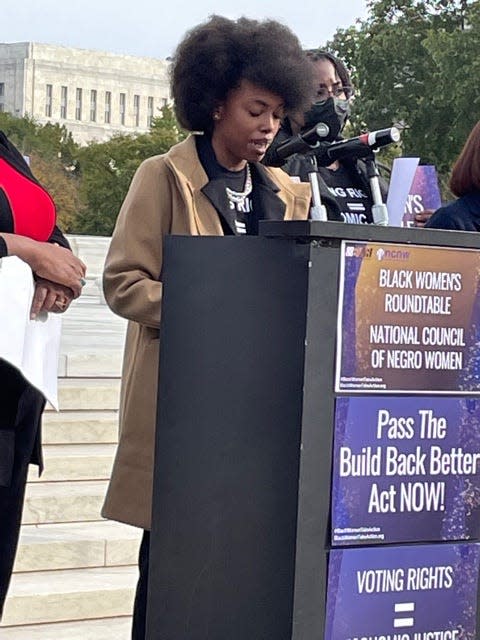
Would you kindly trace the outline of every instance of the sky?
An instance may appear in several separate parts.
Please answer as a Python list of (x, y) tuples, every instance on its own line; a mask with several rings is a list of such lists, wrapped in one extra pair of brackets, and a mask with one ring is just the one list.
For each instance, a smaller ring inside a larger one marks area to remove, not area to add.
[(241, 0), (234, 3), (230, 0), (119, 0), (15, 0), (2, 3), (0, 42), (22, 42), (29, 41), (105, 51), (130, 55), (164, 58), (172, 55), (176, 46), (187, 30), (201, 22), (214, 13), (231, 18), (236, 18), (244, 15), (250, 18), (274, 18), (288, 25), (298, 36), (304, 48), (315, 48), (325, 44), (333, 35), (338, 28), (345, 28), (354, 24), (357, 19), (367, 17), (366, 0)]

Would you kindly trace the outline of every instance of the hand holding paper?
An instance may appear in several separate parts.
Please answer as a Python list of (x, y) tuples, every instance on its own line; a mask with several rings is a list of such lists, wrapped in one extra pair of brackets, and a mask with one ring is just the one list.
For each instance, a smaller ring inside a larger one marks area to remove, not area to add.
[(34, 284), (32, 272), (28, 265), (15, 256), (0, 259), (0, 306), (3, 330), (0, 334), (0, 358), (17, 368), (28, 381), (41, 392), (54, 407), (58, 409), (57, 392), (57, 377), (61, 324), (60, 316), (43, 312), (34, 321), (29, 318), (34, 292)]

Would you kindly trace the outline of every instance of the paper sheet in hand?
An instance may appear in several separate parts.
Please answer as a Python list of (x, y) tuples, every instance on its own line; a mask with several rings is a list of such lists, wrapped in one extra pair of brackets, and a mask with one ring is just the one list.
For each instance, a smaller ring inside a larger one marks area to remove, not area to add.
[(0, 259), (0, 314), (1, 320), (0, 343), (0, 357), (17, 368), (28, 381), (41, 392), (54, 408), (58, 410), (57, 387), (57, 379), (61, 326), (61, 318), (54, 314), (40, 314), (36, 320), (30, 320), (30, 309), (34, 291), (34, 286), (31, 269), (27, 264), (14, 256)]
[(390, 226), (404, 226), (403, 221), (407, 199), (419, 162), (419, 157), (404, 157), (397, 158), (393, 161), (387, 200), (387, 205), (389, 216), (389, 222)]

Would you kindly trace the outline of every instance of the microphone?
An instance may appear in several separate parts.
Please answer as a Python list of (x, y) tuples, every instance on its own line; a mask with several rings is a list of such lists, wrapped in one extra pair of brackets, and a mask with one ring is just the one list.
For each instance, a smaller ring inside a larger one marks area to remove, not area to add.
[(331, 143), (329, 146), (322, 144), (322, 148), (320, 153), (316, 155), (317, 162), (322, 165), (328, 165), (335, 160), (350, 157), (360, 158), (369, 156), (371, 152), (383, 146), (400, 141), (400, 133), (399, 129), (395, 127), (390, 128), (369, 132), (356, 137)]
[(277, 158), (284, 160), (290, 156), (297, 153), (304, 153), (315, 148), (321, 144), (321, 140), (329, 135), (329, 128), (327, 124), (323, 123), (317, 123), (314, 127), (303, 133), (294, 136), (279, 145), (275, 150), (275, 154)]

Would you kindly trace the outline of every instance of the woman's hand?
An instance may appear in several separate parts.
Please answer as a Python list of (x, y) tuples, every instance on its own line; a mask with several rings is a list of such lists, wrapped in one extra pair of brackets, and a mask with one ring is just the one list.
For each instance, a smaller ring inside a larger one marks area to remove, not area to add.
[(34, 273), (41, 278), (55, 282), (71, 289), (74, 298), (78, 297), (82, 290), (86, 268), (83, 262), (76, 257), (70, 250), (53, 244), (43, 243), (37, 243), (37, 245), (32, 262), (30, 265)]
[(74, 297), (73, 291), (67, 287), (51, 281), (41, 278), (36, 278), (35, 285), (35, 290), (30, 313), (30, 318), (34, 319), (41, 311), (59, 313), (63, 313), (69, 306)]
[(419, 212), (414, 215), (414, 226), (417, 227), (423, 228), (425, 225), (433, 214), (434, 210), (430, 209), (426, 209)]
[(80, 295), (84, 281), (86, 270), (86, 265), (69, 250), (54, 244), (43, 242), (38, 242), (29, 238), (12, 234), (1, 234), (7, 245), (9, 255), (16, 255), (27, 263), (38, 277), (63, 285), (72, 290), (74, 299)]

